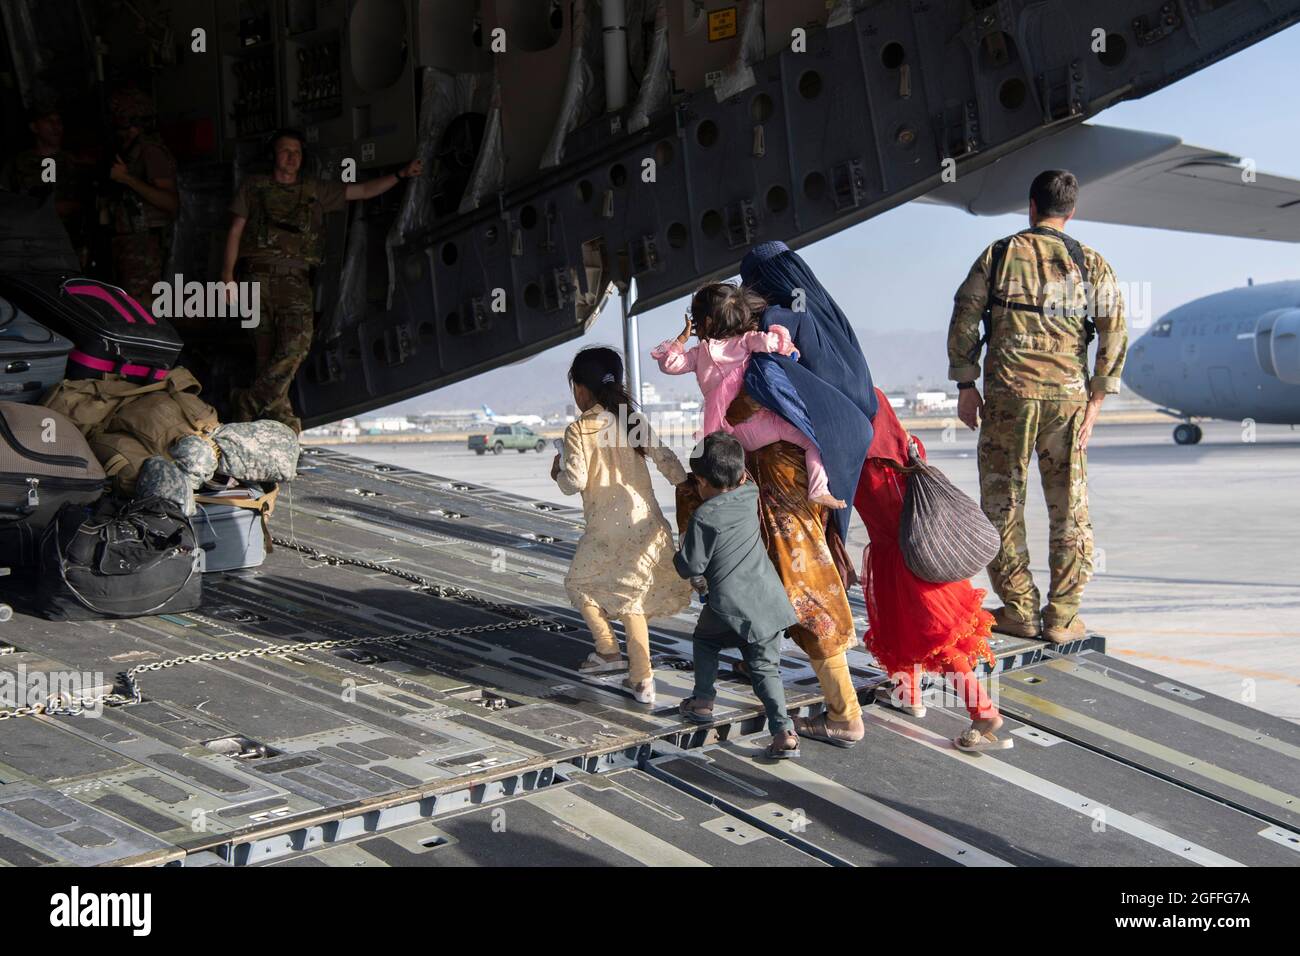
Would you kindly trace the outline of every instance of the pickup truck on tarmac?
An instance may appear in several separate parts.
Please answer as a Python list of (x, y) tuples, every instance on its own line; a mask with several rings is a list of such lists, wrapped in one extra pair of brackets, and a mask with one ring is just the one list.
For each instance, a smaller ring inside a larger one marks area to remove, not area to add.
[(494, 454), (501, 454), (506, 448), (514, 448), (522, 454), (531, 449), (541, 453), (546, 447), (545, 439), (525, 426), (519, 425), (498, 425), (491, 435), (478, 434), (469, 436), (467, 447), (480, 456), (490, 450)]

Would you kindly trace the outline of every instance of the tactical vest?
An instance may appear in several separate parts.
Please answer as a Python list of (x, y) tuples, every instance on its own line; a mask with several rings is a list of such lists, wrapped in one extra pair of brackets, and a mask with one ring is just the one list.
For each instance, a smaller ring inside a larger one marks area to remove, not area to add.
[[(110, 203), (110, 217), (116, 234), (121, 235), (147, 232), (153, 229), (167, 229), (173, 222), (166, 213), (147, 202), (133, 190), (123, 184), (114, 184), (118, 191)], [(148, 182), (143, 156), (145, 144), (167, 149), (161, 139), (154, 133), (144, 133), (137, 138), (125, 159), (128, 172), (133, 178)]]
[(241, 237), (239, 254), (241, 258), (298, 260), (310, 266), (318, 265), (322, 259), (323, 241), (318, 204), (317, 181), (309, 178), (290, 185), (276, 183), (270, 176), (262, 175), (250, 178), (247, 193), (249, 216)]

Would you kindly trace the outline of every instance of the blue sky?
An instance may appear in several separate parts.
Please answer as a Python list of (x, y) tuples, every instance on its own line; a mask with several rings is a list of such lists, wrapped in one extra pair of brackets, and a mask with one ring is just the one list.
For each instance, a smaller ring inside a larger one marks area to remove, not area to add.
[[(949, 317), (952, 294), (985, 244), (1027, 225), (1020, 216), (974, 217), (955, 209), (911, 203), (817, 243), (801, 252), (859, 329), (882, 331), (945, 329)], [(1188, 143), (1253, 159), (1259, 171), (1300, 179), (1300, 131), (1294, 97), (1300, 78), (1300, 28), (1292, 28), (1146, 98), (1121, 104), (1099, 114), (1092, 122), (1177, 135)], [(1258, 282), (1300, 278), (1300, 252), (1294, 244), (1196, 235), (1133, 227), (1075, 221), (1070, 233), (1105, 254), (1122, 281), (1151, 282), (1152, 309), (1156, 316), (1199, 296), (1245, 284), (1248, 275)], [(657, 341), (678, 330), (683, 303), (675, 302), (642, 316), (642, 338)], [(598, 338), (614, 341), (621, 335), (616, 302), (592, 329)]]

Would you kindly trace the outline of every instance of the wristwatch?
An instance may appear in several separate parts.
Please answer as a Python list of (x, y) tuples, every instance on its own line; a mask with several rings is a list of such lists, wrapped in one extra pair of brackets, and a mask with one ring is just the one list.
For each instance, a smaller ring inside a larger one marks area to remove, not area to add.
[(957, 389), (960, 390), (971, 389), (976, 387), (976, 383), (973, 381), (963, 381), (957, 383)]

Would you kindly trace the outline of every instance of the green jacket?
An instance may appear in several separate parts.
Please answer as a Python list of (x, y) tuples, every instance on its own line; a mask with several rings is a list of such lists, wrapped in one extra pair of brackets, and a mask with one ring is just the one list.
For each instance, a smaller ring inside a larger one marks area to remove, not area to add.
[(783, 585), (762, 542), (759, 525), (757, 488), (751, 481), (704, 502), (694, 512), (674, 560), (677, 571), (683, 577), (704, 576), (708, 583), (707, 607), (747, 642), (766, 639), (799, 622)]

